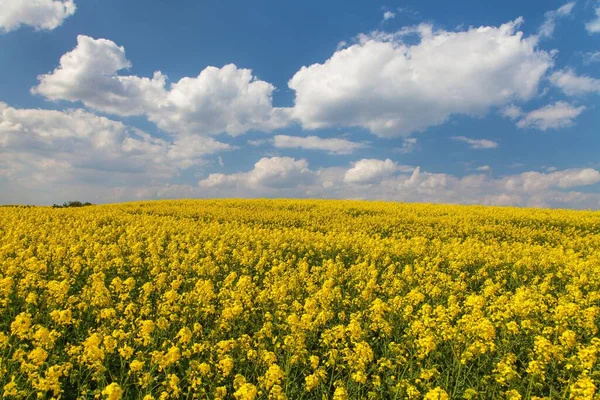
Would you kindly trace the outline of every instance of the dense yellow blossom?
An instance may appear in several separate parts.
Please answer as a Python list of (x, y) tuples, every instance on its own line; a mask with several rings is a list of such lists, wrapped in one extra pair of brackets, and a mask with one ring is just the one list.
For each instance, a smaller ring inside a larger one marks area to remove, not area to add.
[(118, 384), (113, 382), (105, 388), (102, 392), (106, 397), (107, 400), (117, 400), (121, 399), (122, 395), (122, 390)]
[(0, 395), (4, 398), (74, 397), (104, 399), (272, 399), (511, 399), (598, 399), (600, 382), (600, 212), (346, 201), (280, 200), (178, 200), (105, 205), (74, 209), (0, 207)]

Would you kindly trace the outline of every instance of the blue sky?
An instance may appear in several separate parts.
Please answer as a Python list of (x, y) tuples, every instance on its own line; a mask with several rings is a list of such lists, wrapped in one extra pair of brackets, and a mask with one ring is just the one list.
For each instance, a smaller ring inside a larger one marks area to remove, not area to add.
[(50, 204), (75, 199), (99, 203), (151, 198), (206, 197), (290, 197), (351, 198), (598, 209), (600, 205), (600, 109), (600, 3), (594, 1), (478, 2), (409, 1), (397, 2), (239, 2), (75, 0), (8, 0), (0, 17), (0, 203)]

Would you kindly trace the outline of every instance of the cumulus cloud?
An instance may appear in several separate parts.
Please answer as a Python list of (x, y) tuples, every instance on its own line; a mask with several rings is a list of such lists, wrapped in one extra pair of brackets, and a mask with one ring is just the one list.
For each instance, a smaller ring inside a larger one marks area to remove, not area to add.
[(0, 31), (9, 32), (17, 29), (24, 24), (32, 27), (36, 30), (53, 30), (62, 24), (65, 19), (74, 14), (76, 10), (76, 6), (73, 0), (3, 0), (0, 5)]
[(522, 128), (532, 128), (544, 131), (550, 129), (556, 129), (568, 127), (574, 125), (574, 119), (587, 109), (585, 106), (576, 107), (564, 101), (557, 101), (557, 102), (526, 113), (522, 117), (517, 123), (517, 127)]
[[(313, 129), (335, 126), (352, 126), (363, 127), (382, 137), (405, 135), (444, 123), (452, 114), (483, 115), (492, 107), (501, 107), (514, 101), (529, 99), (537, 93), (539, 82), (553, 63), (551, 53), (537, 49), (536, 37), (525, 38), (518, 28), (523, 20), (519, 19), (496, 27), (485, 26), (461, 31), (434, 30), (432, 26), (423, 24), (391, 34), (379, 32), (361, 36), (356, 44), (337, 50), (325, 63), (302, 67), (287, 84), (297, 93), (292, 115), (304, 128)], [(418, 43), (411, 44), (404, 42), (408, 35), (419, 37)]]
[(458, 141), (466, 143), (473, 149), (490, 149), (498, 147), (498, 143), (494, 141), (486, 139), (474, 139), (463, 136), (455, 136), (451, 139)]
[(335, 138), (325, 139), (314, 136), (303, 137), (283, 135), (276, 135), (273, 139), (273, 143), (276, 148), (299, 148), (311, 150), (319, 150), (326, 151), (331, 154), (341, 155), (348, 154), (352, 154), (355, 150), (367, 147), (367, 144), (354, 142), (345, 139)]
[(564, 70), (556, 71), (550, 75), (550, 80), (552, 84), (562, 90), (567, 96), (576, 96), (591, 93), (600, 93), (600, 79), (593, 78), (585, 75), (578, 75), (571, 69), (566, 69)]
[(563, 17), (570, 15), (573, 8), (576, 2), (569, 2), (555, 10), (549, 11), (545, 13), (545, 18), (544, 22), (540, 28), (539, 32), (540, 36), (545, 37), (551, 37), (555, 29), (556, 25), (556, 20)]
[(591, 20), (585, 24), (586, 30), (591, 34), (600, 32), (600, 6), (599, 6), (595, 8), (595, 18)]
[(389, 159), (384, 160), (370, 159), (363, 159), (354, 163), (353, 167), (346, 171), (344, 178), (344, 183), (355, 184), (367, 184), (374, 183), (406, 167), (399, 165), (395, 162)]
[(39, 85), (31, 89), (33, 93), (42, 95), (51, 100), (80, 101), (87, 106), (96, 110), (121, 116), (144, 115), (162, 129), (172, 134), (208, 135), (226, 132), (231, 135), (238, 135), (251, 130), (271, 130), (287, 124), (286, 110), (272, 107), (272, 93), (275, 87), (269, 83), (257, 79), (249, 69), (241, 69), (232, 64), (220, 68), (207, 67), (196, 77), (185, 77), (167, 87), (167, 77), (157, 70), (151, 78), (132, 75), (119, 75), (119, 71), (131, 68), (131, 63), (126, 57), (124, 48), (107, 39), (96, 39), (80, 34), (75, 48), (61, 57), (59, 66), (53, 71), (38, 77)]
[(204, 163), (203, 156), (217, 152), (231, 149), (230, 145), (216, 141), (212, 138), (179, 136), (173, 141), (156, 138), (138, 129), (127, 126), (120, 122), (92, 114), (81, 109), (62, 111), (31, 109), (17, 109), (0, 102), (0, 174), (4, 186), (10, 184), (27, 188), (38, 187), (48, 189), (49, 184), (64, 185), (69, 188), (85, 184), (104, 186), (128, 184), (133, 187), (150, 182), (166, 182), (177, 176), (182, 170)]
[(314, 179), (314, 172), (308, 168), (308, 162), (303, 159), (296, 160), (290, 157), (264, 157), (254, 164), (254, 168), (248, 172), (244, 172), (227, 175), (221, 173), (211, 174), (206, 178), (199, 182), (200, 187), (205, 188), (226, 188), (241, 187), (253, 190), (265, 188), (287, 188), (309, 183)]

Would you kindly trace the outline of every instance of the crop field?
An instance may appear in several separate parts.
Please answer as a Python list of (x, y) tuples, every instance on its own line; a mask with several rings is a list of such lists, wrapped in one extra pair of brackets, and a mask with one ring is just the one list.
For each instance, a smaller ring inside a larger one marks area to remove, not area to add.
[(277, 200), (181, 200), (102, 205), (78, 208), (0, 207), (0, 393), (3, 398), (206, 399), (595, 399), (600, 385), (600, 212), (345, 201)]

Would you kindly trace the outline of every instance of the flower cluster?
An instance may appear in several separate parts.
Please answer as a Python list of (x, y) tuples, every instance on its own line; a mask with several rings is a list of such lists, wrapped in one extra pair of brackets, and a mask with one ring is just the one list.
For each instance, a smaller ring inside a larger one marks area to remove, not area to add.
[(280, 200), (186, 200), (130, 203), (71, 209), (0, 207), (0, 397), (9, 398), (177, 399), (378, 399), (597, 398), (600, 381), (600, 216), (599, 212), (342, 201)]

